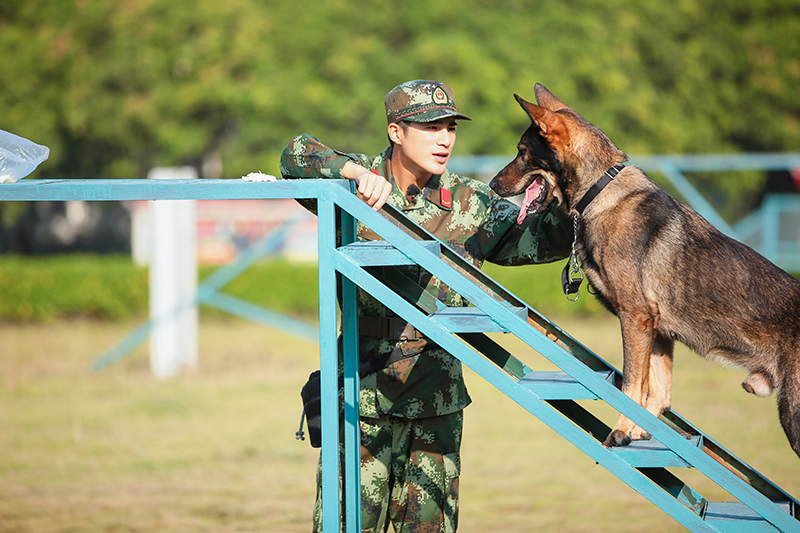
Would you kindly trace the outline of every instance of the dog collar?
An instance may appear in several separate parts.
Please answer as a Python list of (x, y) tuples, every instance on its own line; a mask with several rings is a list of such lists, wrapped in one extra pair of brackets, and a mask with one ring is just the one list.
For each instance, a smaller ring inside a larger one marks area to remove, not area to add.
[(586, 192), (575, 208), (581, 216), (584, 210), (598, 194), (602, 191), (604, 187), (614, 179), (625, 166), (622, 164), (618, 164), (606, 170), (602, 177)]

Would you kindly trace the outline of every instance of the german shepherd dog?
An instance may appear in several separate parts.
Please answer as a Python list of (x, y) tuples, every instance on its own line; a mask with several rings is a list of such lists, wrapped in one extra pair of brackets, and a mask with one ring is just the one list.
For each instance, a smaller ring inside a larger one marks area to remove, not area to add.
[[(489, 185), (503, 197), (525, 194), (520, 217), (539, 212), (556, 199), (567, 216), (576, 217), (576, 250), (586, 276), (601, 302), (620, 319), (624, 354), (622, 391), (657, 417), (670, 408), (674, 341), (680, 341), (704, 357), (751, 372), (742, 384), (746, 391), (766, 398), (777, 388), (779, 418), (793, 450), (800, 457), (800, 282), (745, 245), (721, 233), (697, 213), (662, 190), (639, 168), (622, 165), (628, 158), (602, 133), (540, 84), (535, 85), (536, 105), (514, 96), (533, 122), (519, 141), (517, 157), (495, 176)], [(622, 414), (603, 443), (606, 447), (622, 446), (651, 436)]]

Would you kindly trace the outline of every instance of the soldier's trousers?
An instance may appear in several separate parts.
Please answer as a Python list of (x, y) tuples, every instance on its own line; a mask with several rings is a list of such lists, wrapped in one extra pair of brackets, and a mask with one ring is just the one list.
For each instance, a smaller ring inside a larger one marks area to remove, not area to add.
[[(396, 533), (456, 532), (458, 516), (458, 492), (460, 468), (460, 447), (463, 424), (463, 412), (438, 417), (419, 419), (407, 419), (386, 415), (379, 418), (360, 418), (361, 440), (362, 532), (386, 532), (391, 522)], [(321, 532), (321, 516), (320, 471), (317, 476), (317, 499), (314, 511), (314, 532)]]

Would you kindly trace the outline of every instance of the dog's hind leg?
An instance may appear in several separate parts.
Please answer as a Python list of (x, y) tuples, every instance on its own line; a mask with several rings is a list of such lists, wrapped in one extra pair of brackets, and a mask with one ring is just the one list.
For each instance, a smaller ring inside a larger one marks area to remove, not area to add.
[(742, 383), (742, 387), (748, 392), (760, 397), (767, 397), (772, 394), (774, 387), (773, 383), (767, 372), (761, 372), (755, 371), (750, 373)]
[(796, 351), (791, 358), (787, 355), (781, 369), (782, 380), (778, 390), (778, 407), (780, 420), (785, 433), (794, 452), (800, 457), (800, 359)]

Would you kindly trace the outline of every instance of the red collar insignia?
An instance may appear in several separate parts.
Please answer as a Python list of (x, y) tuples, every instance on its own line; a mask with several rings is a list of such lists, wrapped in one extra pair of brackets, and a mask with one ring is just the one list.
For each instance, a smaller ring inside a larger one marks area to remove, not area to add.
[(450, 209), (452, 208), (452, 198), (451, 193), (448, 189), (442, 188), (440, 190), (440, 200), (443, 207)]

